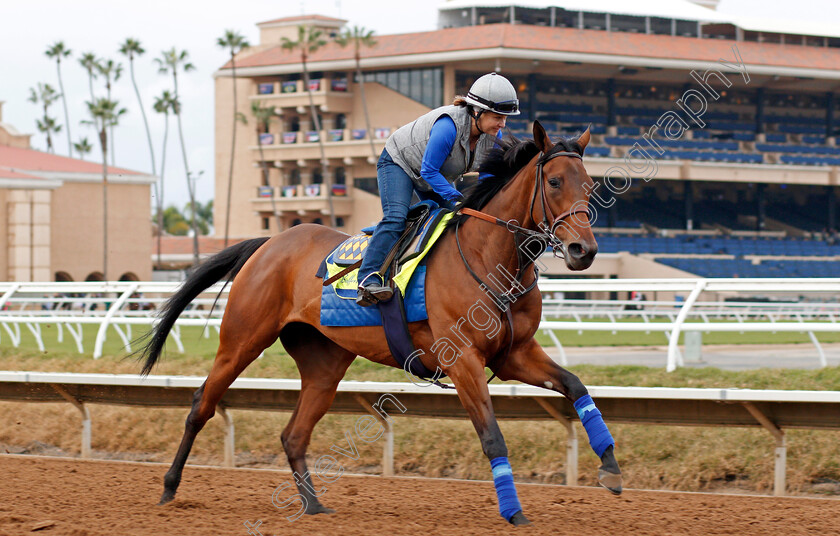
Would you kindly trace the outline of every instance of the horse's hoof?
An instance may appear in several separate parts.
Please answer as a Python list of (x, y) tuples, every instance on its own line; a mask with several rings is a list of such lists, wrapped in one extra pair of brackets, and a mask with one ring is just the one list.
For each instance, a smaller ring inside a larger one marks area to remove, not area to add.
[(515, 526), (520, 526), (529, 525), (530, 521), (526, 518), (521, 510), (520, 510), (511, 517), (509, 523)]
[(604, 487), (612, 493), (617, 496), (622, 493), (622, 476), (620, 472), (618, 474), (599, 469), (598, 476), (599, 484)]
[(335, 513), (335, 509), (328, 508), (319, 504), (309, 509), (305, 513), (308, 515), (327, 514), (331, 514)]
[(165, 490), (162, 495), (158, 504), (158, 506), (164, 505), (174, 500), (175, 495), (175, 491), (171, 491)]

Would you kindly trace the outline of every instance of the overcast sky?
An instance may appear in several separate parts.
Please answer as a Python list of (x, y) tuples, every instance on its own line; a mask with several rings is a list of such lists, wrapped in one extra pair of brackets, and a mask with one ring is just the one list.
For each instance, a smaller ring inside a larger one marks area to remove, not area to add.
[[(27, 100), (30, 88), (42, 81), (57, 86), (56, 63), (43, 55), (47, 47), (60, 39), (74, 52), (62, 65), (73, 142), (86, 136), (95, 149), (88, 158), (100, 162), (98, 142), (91, 127), (80, 125), (89, 95), (86, 73), (77, 62), (83, 51), (124, 62), (124, 76), (115, 86), (113, 97), (129, 110), (116, 131), (114, 142), (118, 166), (150, 173), (152, 167), (138, 104), (129, 80), (127, 59), (116, 52), (127, 36), (139, 39), (147, 53), (136, 61), (136, 76), (152, 128), (153, 140), (159, 167), (164, 118), (150, 111), (153, 98), (170, 87), (172, 78), (158, 74), (153, 60), (162, 50), (174, 47), (188, 51), (196, 70), (179, 79), (187, 152), (191, 171), (205, 171), (198, 183), (198, 198), (205, 202), (213, 197), (214, 164), (213, 129), (214, 91), (212, 73), (227, 60), (227, 53), (214, 44), (227, 28), (243, 33), (253, 44), (258, 42), (257, 22), (306, 13), (316, 13), (341, 17), (382, 34), (430, 30), (436, 28), (438, 0), (407, 0), (396, 2), (349, 0), (150, 0), (131, 2), (116, 0), (41, 0), (28, 2), (4, 1), (0, 13), (0, 101), (4, 101), (2, 120), (25, 133), (36, 133), (35, 120), (41, 110)], [(840, 23), (840, 4), (823, 0), (798, 0), (793, 11), (790, 3), (779, 0), (721, 0), (719, 11), (729, 14)], [(167, 154), (165, 202), (183, 205), (187, 199), (184, 169), (176, 137), (171, 136)], [(67, 154), (66, 131), (53, 140), (57, 154)], [(33, 135), (33, 148), (44, 150), (47, 142), (42, 134)], [(50, 114), (65, 123), (60, 104), (53, 108)]]

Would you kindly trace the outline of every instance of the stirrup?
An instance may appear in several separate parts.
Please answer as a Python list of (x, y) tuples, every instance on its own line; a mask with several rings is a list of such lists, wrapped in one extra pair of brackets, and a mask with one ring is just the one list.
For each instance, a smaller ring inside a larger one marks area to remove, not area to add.
[(382, 277), (378, 272), (373, 272), (363, 279), (360, 283), (357, 289), (357, 294), (356, 303), (361, 306), (367, 307), (382, 302), (390, 300), (393, 296), (394, 290), (389, 286), (384, 283), (379, 284), (373, 281), (369, 282), (366, 281), (373, 275), (377, 275), (382, 282)]

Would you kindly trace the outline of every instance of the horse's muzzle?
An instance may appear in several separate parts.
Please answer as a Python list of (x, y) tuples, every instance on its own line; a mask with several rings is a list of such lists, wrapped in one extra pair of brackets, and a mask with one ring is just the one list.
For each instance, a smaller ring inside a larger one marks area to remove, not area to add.
[(569, 269), (577, 271), (586, 269), (590, 267), (598, 251), (597, 243), (590, 243), (583, 241), (581, 242), (573, 242), (568, 244), (565, 249), (565, 261)]

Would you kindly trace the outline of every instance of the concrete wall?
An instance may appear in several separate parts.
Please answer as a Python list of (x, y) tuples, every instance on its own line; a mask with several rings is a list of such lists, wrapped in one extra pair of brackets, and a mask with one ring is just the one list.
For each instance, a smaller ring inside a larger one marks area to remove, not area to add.
[[(91, 273), (103, 271), (103, 191), (101, 183), (83, 183), (65, 182), (63, 186), (54, 191), (51, 209), (51, 267), (49, 280), (53, 280), (55, 272), (62, 271), (67, 273), (76, 281), (84, 281)], [(109, 208), (108, 230), (109, 240), (107, 278), (115, 280), (127, 273), (133, 273), (141, 280), (151, 280), (152, 230), (150, 220), (150, 187), (146, 185), (134, 185), (110, 183), (108, 188)]]

